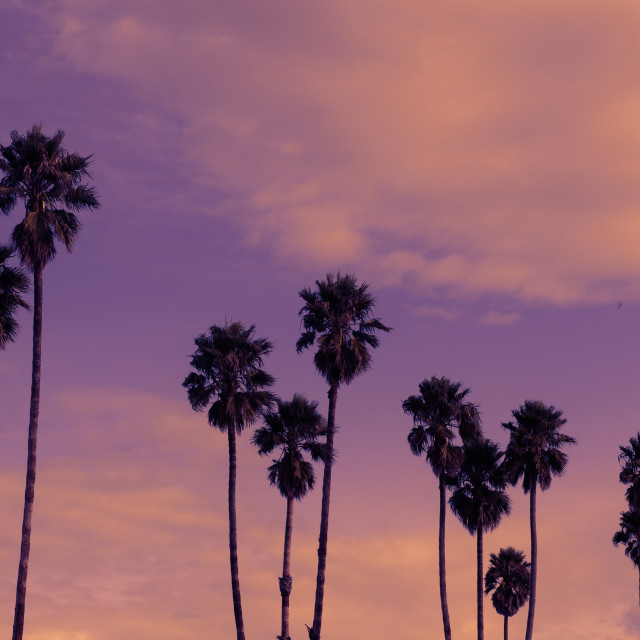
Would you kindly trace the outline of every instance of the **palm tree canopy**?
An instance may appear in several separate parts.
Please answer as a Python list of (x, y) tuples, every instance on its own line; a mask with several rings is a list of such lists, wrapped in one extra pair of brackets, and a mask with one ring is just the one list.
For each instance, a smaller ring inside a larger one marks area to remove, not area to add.
[(391, 331), (380, 319), (372, 316), (375, 299), (369, 292), (367, 283), (358, 284), (354, 275), (343, 276), (338, 272), (336, 276), (330, 273), (322, 280), (316, 280), (316, 289), (306, 288), (298, 293), (305, 303), (298, 314), (302, 316), (303, 331), (295, 346), (298, 352), (310, 347), (318, 340), (318, 349), (314, 357), (314, 364), (317, 370), (329, 384), (348, 384), (358, 375), (368, 369), (371, 363), (371, 356), (369, 348), (377, 348), (380, 343), (375, 331)]
[(621, 544), (625, 544), (625, 554), (631, 559), (635, 566), (640, 567), (640, 512), (633, 509), (621, 513), (620, 524), (620, 528), (613, 536), (612, 541), (615, 546)]
[(481, 436), (480, 418), (477, 406), (464, 400), (471, 390), (462, 387), (462, 382), (453, 382), (445, 377), (438, 378), (434, 376), (421, 382), (419, 386), (420, 395), (412, 395), (401, 404), (405, 413), (412, 416), (414, 425), (409, 434), (408, 441), (414, 455), (426, 454), (426, 458), (436, 476), (443, 472), (453, 475), (457, 473), (463, 457), (462, 447), (455, 444), (456, 428), (463, 442), (471, 442)]
[(464, 456), (458, 473), (452, 483), (454, 490), (449, 500), (453, 512), (460, 520), (465, 528), (473, 535), (481, 525), (483, 531), (493, 530), (499, 523), (503, 515), (510, 514), (510, 501), (505, 491), (506, 479), (500, 461), (504, 454), (499, 449), (497, 445), (489, 440), (480, 440), (463, 444)]
[(490, 565), (485, 576), (485, 595), (493, 591), (492, 602), (498, 614), (509, 617), (513, 616), (529, 599), (531, 566), (525, 559), (525, 553), (512, 547), (500, 548), (499, 554), (490, 554)]
[(7, 146), (0, 145), (0, 169), (4, 175), (0, 181), (0, 210), (7, 215), (19, 200), (23, 200), (25, 207), (25, 217), (14, 229), (11, 241), (18, 251), (21, 261), (33, 271), (37, 264), (43, 269), (56, 253), (55, 240), (59, 240), (70, 251), (80, 228), (79, 220), (73, 212), (85, 209), (97, 209), (99, 205), (95, 189), (82, 182), (84, 178), (89, 176), (88, 168), (91, 162), (91, 157), (68, 152), (62, 145), (65, 134), (61, 129), (50, 138), (43, 134), (41, 125), (34, 125), (24, 136), (15, 131), (11, 132), (11, 144)]
[(18, 325), (14, 315), (19, 308), (30, 309), (28, 305), (21, 296), (28, 291), (29, 285), (28, 277), (23, 270), (8, 266), (7, 262), (12, 256), (11, 248), (0, 244), (0, 349), (4, 349), (9, 342), (14, 340), (18, 330)]
[(517, 422), (502, 423), (503, 427), (510, 432), (510, 440), (505, 452), (504, 465), (508, 481), (514, 485), (522, 478), (522, 485), (525, 493), (529, 492), (537, 482), (543, 491), (549, 488), (553, 476), (560, 476), (564, 472), (568, 457), (560, 448), (567, 444), (576, 444), (575, 439), (558, 431), (566, 422), (562, 411), (558, 410), (552, 405), (547, 406), (543, 402), (528, 400), (511, 414)]
[(640, 509), (640, 431), (636, 437), (631, 437), (628, 446), (620, 446), (620, 452), (618, 459), (622, 467), (619, 476), (619, 480), (624, 484), (629, 485), (626, 491), (626, 496), (629, 503), (635, 510)]
[(290, 402), (277, 399), (277, 410), (265, 412), (263, 419), (265, 424), (254, 432), (252, 439), (253, 444), (257, 446), (259, 455), (268, 455), (275, 449), (280, 450), (280, 455), (268, 469), (268, 477), (271, 484), (277, 487), (283, 496), (301, 499), (315, 485), (315, 477), (312, 464), (304, 458), (303, 452), (308, 452), (314, 461), (325, 460), (326, 449), (324, 444), (317, 439), (326, 434), (327, 425), (325, 419), (317, 412), (318, 403), (308, 401), (303, 395), (295, 394)]
[(275, 400), (275, 396), (265, 389), (274, 383), (275, 379), (262, 369), (263, 359), (274, 347), (266, 338), (254, 338), (255, 326), (251, 325), (247, 330), (240, 322), (231, 322), (222, 326), (212, 325), (208, 332), (195, 338), (196, 351), (191, 358), (191, 365), (195, 370), (188, 374), (183, 383), (193, 410), (201, 411), (211, 402), (208, 414), (209, 424), (224, 431), (234, 427), (239, 434), (245, 426), (253, 423)]

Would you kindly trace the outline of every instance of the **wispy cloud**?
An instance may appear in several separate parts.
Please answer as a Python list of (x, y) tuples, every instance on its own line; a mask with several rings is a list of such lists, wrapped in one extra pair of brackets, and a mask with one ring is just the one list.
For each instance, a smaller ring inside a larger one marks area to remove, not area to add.
[(480, 322), (484, 324), (491, 325), (508, 326), (517, 322), (520, 318), (520, 314), (515, 312), (503, 312), (493, 310), (495, 311), (490, 311), (482, 315)]
[(502, 0), (441, 6), (404, 0), (395, 4), (328, 2), (310, 7), (280, 0), (263, 7), (250, 2), (152, 6), (148, 1), (83, 3), (67, 0), (42, 9), (55, 31), (57, 56), (80, 70), (124, 82), (143, 97), (180, 118), (183, 125), (179, 153), (192, 167), (192, 179), (228, 195), (223, 205), (211, 205), (212, 213), (228, 211), (244, 229), (247, 242), (268, 244), (282, 258), (313, 267), (353, 266), (375, 280), (463, 298), (496, 293), (530, 303), (579, 304), (640, 298), (638, 252), (640, 189), (637, 182), (640, 88), (633, 63), (639, 48), (638, 6), (628, 2), (614, 6), (584, 3), (578, 17), (571, 1), (508, 4)]

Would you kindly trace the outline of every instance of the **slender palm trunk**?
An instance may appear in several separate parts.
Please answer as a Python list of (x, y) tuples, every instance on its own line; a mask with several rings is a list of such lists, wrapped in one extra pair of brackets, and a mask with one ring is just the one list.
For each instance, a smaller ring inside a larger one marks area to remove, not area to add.
[(237, 543), (237, 531), (235, 498), (236, 488), (236, 467), (237, 463), (236, 454), (236, 433), (235, 426), (230, 426), (227, 428), (229, 443), (229, 486), (228, 497), (229, 519), (229, 537), (230, 559), (232, 592), (234, 612), (237, 635), (237, 640), (245, 640), (242, 612), (239, 577)]
[(445, 526), (446, 504), (445, 474), (443, 471), (439, 476), (440, 505), (439, 514), (439, 578), (440, 594), (443, 622), (445, 640), (451, 640), (451, 632), (446, 589), (445, 545)]
[(293, 507), (294, 499), (292, 495), (287, 496), (287, 505), (284, 546), (283, 567), (283, 571), (282, 576), (279, 580), (279, 586), (282, 599), (282, 607), (281, 640), (290, 640), (289, 631), (289, 607), (290, 595), (292, 588), (292, 578), (290, 574), (290, 558), (292, 534), (292, 529)]
[(26, 597), (26, 590), (30, 545), (31, 530), (36, 474), (36, 454), (40, 391), (41, 365), (42, 313), (43, 299), (42, 295), (43, 277), (43, 268), (37, 264), (33, 269), (34, 289), (33, 344), (32, 365), (32, 372), (28, 442), (28, 454), (21, 545), (12, 640), (22, 640), (23, 634)]
[(537, 481), (535, 481), (530, 491), (530, 519), (531, 541), (531, 571), (530, 590), (528, 614), (525, 640), (532, 640), (536, 595), (537, 567), (537, 540), (536, 517), (536, 495)]
[(477, 528), (477, 624), (478, 640), (484, 640), (483, 602), (483, 532), (482, 519), (480, 519)]
[(320, 636), (322, 620), (324, 589), (326, 566), (330, 497), (332, 464), (333, 460), (333, 444), (335, 428), (335, 415), (338, 387), (338, 382), (332, 382), (328, 391), (329, 403), (327, 426), (327, 448), (323, 479), (323, 490), (321, 512), (321, 520), (319, 540), (317, 577), (313, 625), (309, 632), (309, 640), (320, 640)]
[(508, 640), (508, 617), (506, 614), (504, 617), (504, 640)]

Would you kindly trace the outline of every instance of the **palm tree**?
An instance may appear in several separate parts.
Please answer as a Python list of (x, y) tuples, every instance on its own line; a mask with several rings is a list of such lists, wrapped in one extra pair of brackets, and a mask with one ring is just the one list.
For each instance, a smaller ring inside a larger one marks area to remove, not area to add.
[(439, 578), (440, 594), (445, 640), (451, 640), (451, 631), (446, 589), (445, 544), (446, 486), (447, 476), (456, 476), (462, 461), (462, 447), (456, 444), (456, 429), (464, 443), (479, 439), (481, 432), (478, 412), (475, 405), (464, 401), (470, 390), (462, 387), (461, 382), (452, 382), (446, 377), (432, 377), (421, 382), (419, 386), (420, 395), (409, 396), (402, 404), (404, 412), (412, 416), (414, 425), (409, 434), (408, 441), (412, 452), (416, 455), (426, 454), (426, 458), (439, 482), (440, 503), (439, 510)]
[(628, 446), (620, 446), (620, 452), (618, 459), (622, 468), (619, 475), (619, 480), (624, 484), (628, 485), (626, 492), (626, 497), (631, 509), (640, 510), (640, 431), (636, 437), (631, 437)]
[(537, 567), (536, 490), (538, 484), (543, 491), (550, 487), (552, 476), (561, 476), (564, 472), (568, 456), (560, 450), (564, 445), (576, 443), (575, 439), (558, 431), (567, 422), (563, 417), (563, 412), (551, 405), (547, 406), (543, 402), (527, 400), (524, 404), (511, 412), (517, 423), (503, 423), (503, 427), (510, 432), (510, 440), (506, 449), (504, 463), (507, 480), (515, 486), (521, 478), (524, 492), (530, 495), (531, 567), (530, 595), (525, 640), (532, 640), (536, 595)]
[(11, 247), (0, 245), (0, 350), (6, 348), (7, 344), (15, 339), (18, 329), (18, 325), (15, 319), (15, 313), (20, 307), (28, 310), (29, 306), (21, 296), (28, 291), (29, 280), (23, 270), (8, 266), (7, 262), (12, 255)]
[(529, 599), (531, 566), (525, 559), (525, 553), (512, 547), (500, 549), (499, 554), (490, 554), (490, 566), (485, 577), (485, 593), (489, 594), (493, 590), (492, 601), (498, 614), (504, 616), (504, 640), (508, 640), (508, 618), (513, 616), (524, 604)]
[(294, 500), (301, 500), (315, 485), (315, 478), (312, 464), (304, 458), (303, 452), (308, 452), (314, 460), (325, 460), (325, 445), (318, 441), (319, 436), (326, 435), (326, 422), (317, 410), (318, 402), (309, 402), (303, 395), (295, 394), (290, 402), (277, 399), (277, 411), (265, 412), (264, 419), (265, 425), (254, 432), (252, 442), (257, 446), (259, 455), (267, 455), (277, 448), (281, 454), (268, 469), (268, 476), (270, 483), (278, 488), (281, 494), (287, 500), (282, 577), (278, 579), (282, 602), (282, 618), (280, 640), (291, 640), (289, 636), (289, 603), (292, 586), (292, 578), (290, 572), (293, 508)]
[(236, 480), (236, 436), (247, 426), (255, 422), (265, 410), (269, 408), (275, 399), (274, 395), (265, 389), (274, 383), (274, 378), (262, 369), (263, 359), (274, 347), (266, 338), (254, 338), (255, 328), (253, 324), (247, 329), (237, 321), (221, 326), (212, 325), (208, 332), (195, 338), (196, 351), (191, 358), (191, 365), (194, 370), (184, 379), (183, 386), (187, 389), (189, 402), (194, 410), (200, 411), (209, 405), (208, 423), (228, 435), (229, 459), (228, 507), (229, 515), (229, 541), (232, 593), (236, 628), (238, 640), (245, 640), (241, 602), (238, 565), (236, 509), (235, 502)]
[(313, 625), (309, 630), (310, 640), (320, 640), (326, 567), (332, 465), (334, 452), (335, 415), (338, 390), (341, 384), (347, 384), (370, 367), (371, 357), (369, 349), (378, 347), (379, 340), (375, 332), (391, 330), (372, 314), (376, 299), (370, 294), (366, 283), (358, 284), (355, 276), (328, 273), (324, 280), (316, 280), (315, 289), (305, 288), (298, 293), (305, 303), (298, 314), (302, 316), (303, 331), (296, 345), (298, 353), (318, 342), (318, 349), (314, 356), (314, 365), (329, 385), (328, 397), (329, 401), (327, 428), (326, 459), (324, 469), (316, 590)]
[[(629, 557), (640, 572), (640, 511), (633, 509), (621, 513), (620, 524), (620, 530), (615, 533), (612, 539), (613, 544), (616, 546), (621, 543), (625, 545), (625, 554)], [(639, 603), (640, 601), (640, 581), (639, 583)]]
[(504, 454), (500, 451), (495, 443), (487, 439), (464, 444), (463, 449), (463, 459), (458, 473), (453, 484), (454, 490), (449, 502), (453, 512), (471, 534), (476, 534), (477, 542), (477, 618), (478, 640), (484, 640), (483, 601), (483, 532), (493, 530), (499, 523), (503, 515), (510, 514), (510, 501), (505, 491), (506, 481), (500, 461)]
[(16, 131), (11, 132), (11, 145), (0, 147), (0, 169), (4, 175), (0, 181), (0, 212), (9, 213), (19, 200), (25, 205), (25, 218), (13, 229), (11, 241), (21, 260), (33, 274), (34, 297), (32, 374), (26, 488), (13, 634), (13, 640), (20, 640), (23, 634), (28, 566), (36, 471), (36, 450), (40, 392), (43, 280), (43, 270), (56, 254), (56, 238), (70, 251), (80, 228), (80, 223), (74, 212), (86, 209), (95, 209), (100, 206), (94, 189), (81, 182), (87, 175), (91, 157), (67, 152), (62, 143), (65, 133), (60, 129), (51, 139), (43, 134), (40, 125), (34, 125), (23, 137)]

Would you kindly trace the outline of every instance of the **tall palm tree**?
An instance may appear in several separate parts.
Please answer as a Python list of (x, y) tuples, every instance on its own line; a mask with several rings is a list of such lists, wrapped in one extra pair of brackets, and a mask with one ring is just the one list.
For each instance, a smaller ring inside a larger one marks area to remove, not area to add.
[(510, 440), (506, 449), (504, 463), (507, 480), (515, 486), (522, 477), (522, 486), (525, 494), (530, 494), (531, 569), (530, 595), (525, 640), (532, 640), (536, 598), (537, 566), (536, 491), (538, 484), (543, 491), (549, 488), (553, 476), (561, 476), (564, 472), (568, 457), (561, 449), (564, 445), (575, 444), (575, 439), (558, 431), (566, 422), (562, 412), (551, 405), (547, 406), (543, 402), (529, 400), (511, 413), (517, 422), (509, 422), (502, 425), (510, 434)]
[(472, 535), (476, 534), (477, 548), (477, 622), (478, 640), (484, 640), (483, 599), (483, 532), (493, 530), (499, 523), (502, 517), (510, 513), (510, 501), (505, 491), (506, 481), (500, 462), (504, 454), (500, 452), (498, 446), (488, 439), (467, 443), (463, 447), (463, 459), (458, 473), (453, 482), (454, 490), (449, 502), (453, 512)]
[(439, 585), (445, 640), (451, 640), (451, 631), (446, 588), (445, 542), (446, 488), (447, 476), (454, 476), (458, 471), (463, 458), (462, 447), (456, 443), (456, 432), (460, 435), (463, 442), (470, 442), (481, 437), (479, 414), (475, 405), (464, 400), (471, 390), (462, 386), (461, 382), (452, 382), (446, 377), (432, 377), (421, 382), (419, 386), (420, 395), (409, 396), (402, 404), (405, 413), (412, 416), (414, 425), (409, 434), (408, 441), (412, 452), (416, 455), (426, 454), (426, 459), (438, 479), (440, 499), (439, 510)]
[[(633, 509), (621, 513), (620, 522), (620, 528), (614, 535), (612, 539), (613, 544), (617, 546), (622, 543), (625, 547), (625, 553), (632, 561), (640, 573), (640, 511)], [(639, 577), (639, 604), (640, 602), (640, 575)]]
[(0, 350), (4, 349), (9, 342), (13, 341), (18, 330), (18, 325), (14, 315), (19, 308), (29, 309), (29, 306), (21, 296), (28, 291), (29, 280), (23, 270), (8, 266), (7, 262), (12, 255), (11, 247), (0, 245)]
[(499, 554), (490, 554), (490, 566), (485, 577), (485, 593), (489, 594), (493, 590), (492, 601), (498, 614), (504, 616), (504, 640), (508, 640), (508, 618), (513, 616), (524, 604), (529, 599), (531, 566), (525, 559), (525, 553), (512, 547), (500, 548)]
[(259, 455), (268, 455), (276, 448), (280, 453), (279, 457), (268, 469), (268, 476), (270, 483), (278, 488), (281, 494), (287, 500), (282, 577), (278, 579), (282, 602), (281, 633), (278, 640), (291, 640), (289, 634), (289, 604), (292, 587), (292, 578), (290, 572), (290, 562), (294, 500), (300, 500), (314, 487), (315, 477), (312, 464), (304, 458), (304, 451), (308, 452), (314, 461), (324, 460), (326, 447), (317, 439), (326, 434), (326, 420), (317, 412), (318, 402), (309, 402), (303, 395), (295, 394), (289, 403), (277, 398), (277, 411), (265, 412), (264, 419), (265, 425), (254, 432), (252, 442), (257, 446)]
[(620, 446), (620, 452), (618, 459), (622, 467), (619, 476), (619, 481), (628, 486), (626, 492), (626, 497), (631, 509), (640, 510), (640, 431), (636, 437), (631, 437), (628, 446)]
[(229, 453), (228, 509), (229, 515), (229, 541), (232, 593), (237, 639), (245, 639), (242, 612), (238, 564), (236, 508), (235, 496), (236, 488), (236, 437), (245, 427), (254, 423), (275, 400), (275, 396), (266, 389), (274, 383), (274, 378), (262, 369), (264, 357), (273, 350), (272, 343), (265, 338), (254, 338), (255, 326), (251, 325), (247, 330), (240, 322), (231, 322), (222, 326), (212, 325), (208, 332), (195, 338), (196, 350), (190, 360), (194, 370), (186, 376), (183, 385), (187, 390), (189, 402), (194, 410), (201, 411), (208, 406), (208, 423), (227, 433)]
[(23, 633), (27, 577), (36, 472), (36, 450), (39, 408), (41, 367), (43, 270), (56, 254), (56, 240), (61, 241), (69, 252), (81, 227), (75, 211), (100, 207), (94, 188), (81, 182), (88, 174), (91, 157), (68, 152), (62, 145), (65, 133), (60, 130), (50, 138), (43, 134), (40, 125), (34, 125), (24, 136), (13, 130), (10, 145), (0, 147), (0, 166), (3, 176), (0, 180), (0, 212), (9, 213), (19, 200), (25, 205), (25, 215), (12, 232), (11, 241), (21, 260), (33, 274), (34, 297), (32, 374), (26, 486), (13, 634), (13, 640), (21, 640)]
[(314, 289), (306, 288), (298, 293), (305, 303), (298, 314), (302, 316), (303, 331), (296, 345), (298, 353), (310, 347), (317, 341), (319, 347), (314, 356), (314, 365), (329, 385), (328, 397), (329, 401), (327, 425), (326, 461), (324, 466), (320, 532), (319, 539), (317, 577), (313, 624), (309, 631), (310, 640), (320, 640), (326, 566), (331, 480), (334, 450), (335, 417), (338, 389), (343, 384), (347, 384), (370, 367), (371, 357), (369, 349), (378, 347), (380, 339), (374, 334), (378, 331), (391, 331), (380, 319), (372, 316), (376, 299), (370, 294), (366, 283), (359, 284), (354, 275), (329, 274), (322, 280), (316, 280)]

